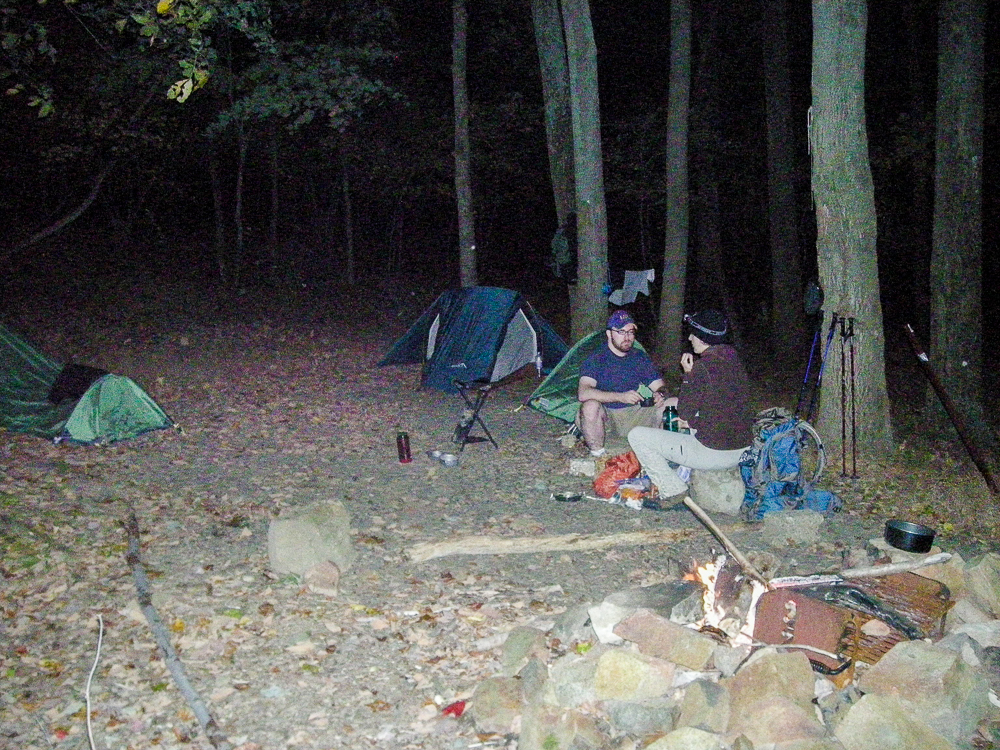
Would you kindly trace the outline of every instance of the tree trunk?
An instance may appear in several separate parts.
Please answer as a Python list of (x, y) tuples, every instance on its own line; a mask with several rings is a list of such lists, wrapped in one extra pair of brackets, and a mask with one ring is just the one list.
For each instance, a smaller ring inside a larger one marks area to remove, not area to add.
[(270, 193), (270, 212), (267, 241), (269, 260), (269, 273), (275, 278), (278, 271), (278, 232), (279, 202), (279, 173), (278, 162), (279, 134), (277, 126), (272, 126), (270, 142), (270, 174), (271, 178)]
[(691, 68), (691, 12), (689, 0), (671, 0), (670, 39), (670, 61), (667, 127), (666, 182), (666, 236), (656, 346), (662, 362), (675, 364), (680, 358), (685, 295), (689, 224), (688, 147)]
[[(983, 439), (982, 344), (982, 194), (984, 34), (985, 7), (982, 0), (944, 0), (939, 7), (938, 79), (933, 241), (931, 261), (931, 300), (930, 357), (942, 383), (960, 409), (972, 418), (971, 423), (980, 425), (978, 438)], [(941, 412), (935, 393), (928, 396), (936, 414)]]
[(209, 163), (213, 200), (213, 208), (215, 229), (214, 236), (214, 253), (221, 286), (227, 288), (229, 281), (229, 269), (226, 256), (226, 240), (224, 198), (222, 183), (219, 172), (218, 156), (214, 142), (209, 144), (210, 152)]
[(693, 232), (694, 241), (690, 243), (697, 278), (693, 278), (688, 264), (686, 295), (698, 308), (711, 307), (723, 310), (733, 322), (735, 307), (726, 283), (725, 260), (722, 243), (717, 157), (722, 151), (722, 123), (718, 104), (719, 83), (715, 64), (721, 54), (718, 45), (718, 9), (712, 2), (701, 6), (700, 13), (692, 15), (692, 35), (698, 39), (698, 54), (693, 63), (691, 99), (696, 103), (689, 108), (689, 176), (694, 189), (690, 191), (690, 215), (689, 232)]
[(541, 74), (548, 157), (558, 225), (566, 228), (568, 216), (575, 211), (575, 200), (572, 119), (570, 101), (570, 85), (562, 18), (558, 0), (532, 0), (531, 9)]
[(353, 228), (353, 215), (350, 189), (349, 166), (347, 159), (342, 156), (341, 164), (342, 182), (344, 234), (346, 267), (345, 280), (348, 285), (353, 285), (355, 281), (355, 254)]
[(243, 190), (247, 149), (247, 137), (242, 123), (238, 128), (238, 157), (236, 179), (234, 213), (235, 241), (235, 252), (231, 272), (231, 279), (234, 289), (238, 288), (241, 281), (242, 268), (245, 255), (244, 226), (243, 217)]
[(798, 216), (794, 177), (796, 141), (792, 132), (793, 125), (788, 40), (788, 0), (765, 0), (763, 34), (765, 65), (764, 74), (767, 128), (768, 217), (771, 264), (772, 313), (771, 320), (772, 340), (778, 362), (790, 366), (799, 364), (804, 343), (805, 325)]
[[(865, 0), (813, 0), (812, 122), (813, 190), (816, 208), (818, 265), (821, 284), (825, 291), (827, 311), (855, 320), (856, 431), (859, 448), (875, 451), (889, 450), (892, 440), (888, 398), (885, 384), (884, 341), (876, 251), (876, 222), (873, 185), (868, 155), (864, 100), (864, 67), (867, 18)], [(818, 425), (828, 450), (835, 453), (841, 446), (841, 376), (850, 377), (850, 373), (841, 373), (839, 349), (832, 348), (824, 370)]]
[(452, 66), (455, 127), (455, 184), (458, 220), (458, 232), (460, 259), (460, 283), (463, 288), (477, 285), (477, 260), (476, 256), (474, 212), (471, 182), (471, 155), (469, 131), (469, 104), (466, 80), (466, 52), (467, 18), (465, 0), (453, 0), (453, 68)]
[(578, 281), (571, 291), (571, 337), (575, 342), (593, 331), (605, 328), (608, 307), (604, 287), (608, 277), (607, 248), (607, 222), (604, 192), (596, 52), (588, 0), (561, 0), (566, 42), (571, 98), (578, 249)]

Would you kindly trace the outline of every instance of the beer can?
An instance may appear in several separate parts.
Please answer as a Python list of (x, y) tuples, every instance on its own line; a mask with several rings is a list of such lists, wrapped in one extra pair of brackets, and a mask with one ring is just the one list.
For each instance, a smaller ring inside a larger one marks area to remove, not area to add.
[(412, 458), (408, 433), (404, 431), (399, 431), (396, 439), (398, 458), (400, 463), (408, 463), (412, 462)]

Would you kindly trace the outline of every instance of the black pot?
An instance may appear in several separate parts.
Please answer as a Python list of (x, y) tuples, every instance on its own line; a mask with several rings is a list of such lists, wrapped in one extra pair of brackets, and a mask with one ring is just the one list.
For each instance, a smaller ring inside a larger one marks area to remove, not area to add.
[(920, 524), (899, 520), (890, 520), (885, 523), (884, 538), (887, 543), (900, 550), (917, 553), (926, 553), (931, 549), (934, 537), (936, 533), (935, 529)]

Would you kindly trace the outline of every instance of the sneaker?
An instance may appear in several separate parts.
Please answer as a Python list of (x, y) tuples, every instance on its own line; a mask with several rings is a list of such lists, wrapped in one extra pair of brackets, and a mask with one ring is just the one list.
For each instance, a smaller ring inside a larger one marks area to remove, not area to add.
[(605, 455), (606, 451), (607, 450), (603, 447), (596, 449), (590, 449), (590, 455), (595, 458), (599, 458)]

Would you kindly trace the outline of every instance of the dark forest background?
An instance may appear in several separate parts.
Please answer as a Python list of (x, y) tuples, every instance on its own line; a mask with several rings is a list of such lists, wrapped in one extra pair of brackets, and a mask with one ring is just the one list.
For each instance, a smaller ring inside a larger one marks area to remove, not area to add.
[[(7, 90), (0, 119), (5, 307), (38, 297), (86, 296), (113, 307), (168, 287), (215, 300), (214, 312), (236, 310), (250, 299), (303, 300), (315, 307), (345, 290), (392, 309), (404, 287), (425, 299), (458, 282), (457, 226), (454, 194), (450, 3), (346, 3), (333, 21), (318, 3), (272, 4), (274, 33), (285, 41), (316, 42), (333, 35), (342, 46), (368, 50), (352, 58), (360, 74), (348, 108), (323, 115), (323, 102), (282, 103), (279, 90), (261, 92), (241, 109), (233, 104), (267, 78), (253, 73), (262, 54), (235, 31), (219, 31), (212, 42), (219, 53), (210, 81), (182, 104), (165, 98), (168, 85), (177, 78), (177, 52), (141, 41), (134, 18), (117, 34), (113, 18), (54, 3), (34, 8), (56, 53), (16, 57), (7, 43)], [(721, 244), (739, 329), (757, 353), (750, 365), (766, 362), (771, 331), (763, 52), (761, 22), (765, 1), (741, 3), (702, 0), (693, 3), (691, 138), (691, 219), (687, 295), (692, 310), (715, 302), (699, 262), (708, 241)], [(469, 1), (468, 54), (479, 283), (520, 289), (566, 334), (566, 287), (546, 267), (556, 224), (545, 145), (541, 85), (529, 5), (525, 0)], [(866, 83), (868, 133), (878, 219), (878, 251), (889, 370), (911, 357), (899, 328), (905, 320), (927, 339), (933, 192), (935, 82), (937, 65), (936, 2), (885, 0), (869, 4)], [(670, 4), (594, 0), (591, 5), (598, 56), (612, 282), (628, 269), (661, 268), (664, 240), (664, 162)], [(997, 339), (998, 93), (998, 3), (987, 3), (984, 190), (984, 328), (988, 374)], [(806, 127), (810, 93), (810, 4), (790, 2), (796, 165), (804, 284), (816, 266)], [(79, 217), (37, 243), (26, 240), (83, 207)], [(640, 297), (635, 312), (648, 331), (657, 302)], [(7, 12), (4, 31), (22, 33), (28, 19)], [(710, 226), (709, 187), (717, 188), (719, 226)], [(775, 362), (778, 370), (800, 371), (808, 352), (797, 362)], [(245, 150), (241, 192), (237, 188), (241, 143)]]

